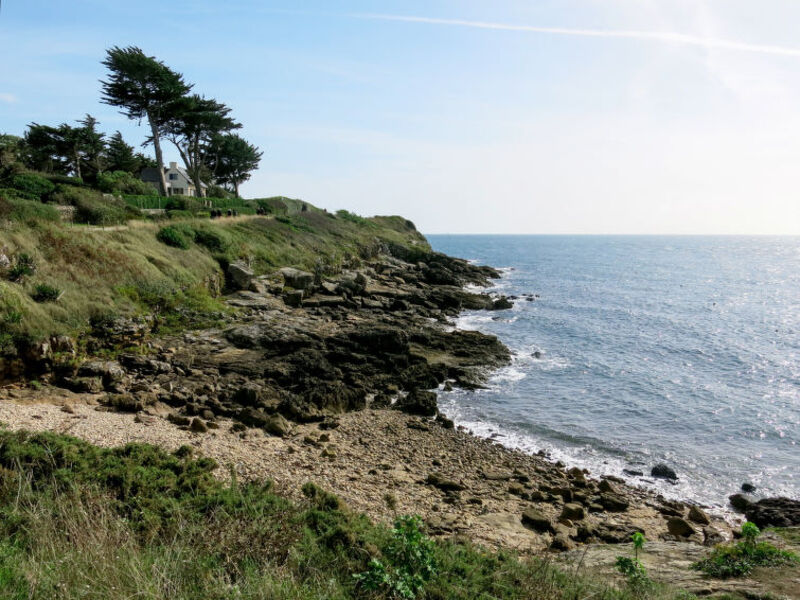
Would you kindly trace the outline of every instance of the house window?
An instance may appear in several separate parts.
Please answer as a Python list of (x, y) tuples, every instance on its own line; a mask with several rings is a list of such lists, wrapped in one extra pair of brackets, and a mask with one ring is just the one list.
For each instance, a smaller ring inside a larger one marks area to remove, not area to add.
[(173, 195), (183, 195), (184, 193), (184, 189), (182, 188), (172, 188), (172, 191)]
[(170, 173), (169, 176), (169, 180), (173, 181), (178, 179), (178, 174)]

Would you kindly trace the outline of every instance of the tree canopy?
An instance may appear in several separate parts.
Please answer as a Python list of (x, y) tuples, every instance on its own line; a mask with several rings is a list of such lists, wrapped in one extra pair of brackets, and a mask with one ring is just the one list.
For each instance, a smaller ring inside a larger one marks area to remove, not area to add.
[(166, 183), (163, 171), (163, 155), (160, 142), (165, 125), (174, 114), (174, 105), (187, 95), (192, 87), (184, 81), (183, 76), (153, 57), (145, 55), (140, 48), (133, 46), (122, 48), (115, 46), (108, 50), (103, 65), (109, 70), (109, 78), (102, 82), (102, 102), (120, 108), (122, 113), (133, 119), (141, 120), (146, 117), (151, 130), (150, 141), (154, 146), (162, 193), (166, 194)]
[(185, 165), (187, 172), (192, 179), (198, 192), (202, 189), (202, 182), (210, 180), (211, 171), (209, 165), (212, 148), (212, 142), (216, 137), (241, 127), (230, 115), (231, 109), (218, 101), (197, 95), (191, 95), (183, 98), (171, 106), (172, 114), (165, 127), (166, 136), (176, 147)]
[(232, 187), (235, 194), (239, 196), (238, 186), (250, 178), (252, 171), (256, 170), (263, 154), (257, 147), (249, 143), (237, 134), (227, 134), (215, 136), (212, 141), (209, 152), (209, 167), (213, 177), (218, 184)]

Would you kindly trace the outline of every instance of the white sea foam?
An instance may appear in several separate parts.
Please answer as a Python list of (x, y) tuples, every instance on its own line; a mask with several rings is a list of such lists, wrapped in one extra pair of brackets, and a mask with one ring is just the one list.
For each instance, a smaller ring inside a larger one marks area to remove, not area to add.
[[(727, 507), (717, 504), (712, 496), (706, 492), (700, 482), (694, 482), (684, 477), (675, 484), (651, 478), (627, 475), (623, 470), (632, 468), (630, 463), (623, 459), (604, 454), (587, 445), (576, 446), (554, 445), (539, 439), (532, 435), (508, 429), (496, 423), (465, 417), (456, 400), (447, 400), (445, 395), (440, 408), (459, 426), (463, 426), (475, 436), (493, 440), (506, 447), (530, 454), (544, 453), (545, 457), (552, 462), (560, 462), (570, 467), (577, 467), (588, 470), (593, 478), (607, 475), (620, 477), (630, 485), (646, 489), (660, 494), (669, 499), (684, 501), (688, 499), (702, 503), (713, 513), (732, 521), (737, 518)], [(649, 469), (642, 467), (638, 469), (645, 472)]]
[(512, 366), (508, 366), (498, 370), (490, 377), (489, 382), (490, 384), (505, 383), (520, 381), (526, 377), (526, 372)]

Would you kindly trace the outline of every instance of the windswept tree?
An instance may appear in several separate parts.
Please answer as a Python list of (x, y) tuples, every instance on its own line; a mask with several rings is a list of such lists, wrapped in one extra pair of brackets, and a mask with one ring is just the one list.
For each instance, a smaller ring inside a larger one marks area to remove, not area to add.
[(203, 195), (202, 183), (210, 179), (211, 172), (209, 164), (211, 158), (212, 142), (216, 137), (241, 127), (242, 126), (229, 116), (231, 109), (220, 102), (197, 95), (191, 95), (183, 98), (171, 106), (172, 115), (165, 127), (165, 137), (172, 141), (181, 156), (188, 174), (192, 180), (199, 196)]
[(97, 130), (97, 120), (89, 114), (79, 122), (80, 127), (74, 127), (64, 123), (56, 127), (32, 123), (25, 135), (25, 141), (27, 148), (27, 165), (40, 171), (72, 174), (78, 177), (94, 176), (103, 169), (102, 159), (105, 147), (104, 134)]
[(25, 152), (24, 161), (27, 167), (40, 171), (50, 173), (67, 173), (67, 162), (63, 154), (63, 146), (58, 128), (50, 126), (31, 123), (24, 135)]
[(155, 58), (147, 56), (140, 48), (132, 46), (121, 48), (115, 46), (107, 51), (107, 56), (103, 63), (109, 70), (108, 80), (102, 82), (102, 99), (104, 103), (121, 108), (121, 112), (130, 118), (138, 120), (147, 119), (151, 133), (148, 141), (153, 144), (162, 194), (166, 194), (166, 182), (164, 174), (161, 140), (165, 126), (172, 114), (172, 107), (190, 91), (192, 86), (185, 82), (182, 75), (174, 71)]
[(218, 184), (231, 187), (238, 199), (239, 196), (239, 185), (249, 179), (253, 171), (257, 169), (263, 154), (257, 147), (249, 143), (237, 134), (216, 135), (211, 142), (209, 152), (209, 168), (213, 178)]

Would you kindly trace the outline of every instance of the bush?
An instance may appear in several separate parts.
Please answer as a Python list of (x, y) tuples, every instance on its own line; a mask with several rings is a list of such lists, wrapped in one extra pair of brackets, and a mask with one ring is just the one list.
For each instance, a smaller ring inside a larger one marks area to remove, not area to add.
[(224, 252), (229, 248), (231, 243), (228, 237), (222, 232), (215, 229), (202, 227), (204, 228), (194, 228), (194, 238), (196, 243), (204, 247), (214, 253), (219, 253)]
[(156, 237), (159, 241), (169, 246), (185, 250), (190, 247), (190, 240), (187, 238), (185, 229), (180, 227), (171, 225), (162, 228), (157, 232)]
[(60, 220), (60, 215), (56, 209), (51, 206), (48, 206), (36, 200), (30, 200), (9, 196), (0, 197), (0, 220), (7, 220), (26, 223), (33, 223), (37, 221), (56, 221)]
[(48, 194), (54, 190), (54, 184), (44, 177), (31, 173), (26, 173), (15, 175), (11, 180), (12, 187), (25, 193), (30, 194), (38, 198)]
[(791, 563), (800, 562), (800, 557), (791, 552), (780, 550), (770, 543), (756, 541), (761, 532), (754, 523), (745, 522), (742, 527), (742, 540), (736, 544), (716, 546), (709, 557), (692, 565), (694, 569), (702, 571), (713, 577), (720, 578), (742, 577), (747, 575), (757, 566), (772, 567), (779, 566)]
[(24, 277), (33, 275), (35, 271), (35, 261), (28, 253), (20, 253), (15, 259), (15, 263), (9, 271), (9, 278), (13, 281), (19, 281)]
[(366, 224), (369, 221), (365, 218), (350, 212), (346, 210), (336, 210), (336, 216), (341, 219), (360, 225)]
[(119, 194), (145, 195), (153, 190), (149, 185), (130, 173), (125, 171), (114, 171), (112, 172), (100, 173), (97, 177), (97, 187), (104, 192)]
[(354, 576), (366, 590), (375, 591), (383, 589), (393, 596), (402, 598), (413, 599), (422, 591), (426, 584), (436, 573), (435, 553), (434, 542), (423, 533), (421, 519), (416, 516), (405, 516), (396, 520), (389, 543), (384, 553), (385, 562), (376, 558), (369, 561), (368, 570)]
[(48, 195), (47, 200), (52, 203), (68, 206), (76, 206), (82, 200), (86, 198), (99, 198), (98, 192), (82, 187), (60, 183), (55, 186), (54, 191)]
[(83, 186), (84, 182), (82, 178), (78, 177), (69, 176), (58, 174), (48, 174), (44, 176), (51, 182), (57, 185), (59, 184), (63, 184), (75, 186)]
[(214, 185), (209, 185), (206, 191), (207, 198), (224, 199), (229, 199), (235, 197), (233, 193), (220, 186)]
[(31, 295), (34, 300), (39, 303), (50, 302), (55, 302), (61, 297), (62, 291), (55, 287), (45, 284), (38, 284)]
[(75, 199), (76, 210), (75, 217), (75, 222), (80, 223), (105, 226), (125, 223), (130, 218), (137, 216), (135, 210), (129, 207), (121, 200), (114, 198), (105, 198), (94, 195), (84, 194)]

